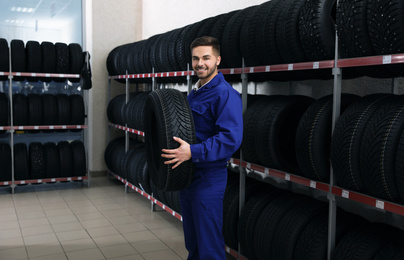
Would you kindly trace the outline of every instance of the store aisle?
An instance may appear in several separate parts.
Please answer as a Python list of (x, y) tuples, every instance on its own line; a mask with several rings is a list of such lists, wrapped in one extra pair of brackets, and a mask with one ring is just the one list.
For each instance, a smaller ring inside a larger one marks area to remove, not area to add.
[(80, 182), (18, 186), (14, 195), (10, 195), (10, 188), (6, 187), (0, 188), (0, 259), (12, 260), (16, 259), (45, 260), (81, 260), (106, 259), (123, 260), (127, 259), (136, 260), (177, 260), (186, 259), (187, 254), (183, 241), (182, 224), (179, 220), (157, 207), (158, 211), (152, 212), (150, 203), (146, 198), (131, 190), (125, 193), (123, 184), (116, 180), (103, 177), (91, 178), (91, 188), (84, 187)]

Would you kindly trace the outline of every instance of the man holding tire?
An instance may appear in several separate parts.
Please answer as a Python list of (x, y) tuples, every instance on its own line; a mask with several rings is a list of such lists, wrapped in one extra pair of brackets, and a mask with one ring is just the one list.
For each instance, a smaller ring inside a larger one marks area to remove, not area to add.
[(190, 186), (180, 192), (180, 198), (185, 241), (185, 245), (189, 253), (188, 259), (211, 259), (226, 260), (225, 245), (222, 232), (223, 214), (223, 199), (227, 181), (227, 162), (240, 146), (242, 141), (243, 131), (242, 104), (240, 94), (227, 82), (217, 68), (221, 61), (220, 52), (220, 44), (216, 38), (204, 36), (194, 40), (191, 44), (192, 66), (199, 80), (187, 98), (191, 108), (194, 121), (197, 140), (196, 144), (190, 144), (179, 138), (173, 137), (180, 145), (177, 149), (163, 149), (161, 156), (168, 159), (164, 164), (173, 164), (173, 169), (177, 167), (183, 162), (191, 159), (195, 165), (195, 176)]

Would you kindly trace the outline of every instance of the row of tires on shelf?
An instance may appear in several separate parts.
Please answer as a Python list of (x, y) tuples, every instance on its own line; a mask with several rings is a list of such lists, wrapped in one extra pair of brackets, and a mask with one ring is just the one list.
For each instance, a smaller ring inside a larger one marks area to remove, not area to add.
[[(249, 259), (326, 259), (327, 255), (328, 227), (328, 204), (309, 197), (278, 189), (270, 185), (248, 178), (246, 185), (246, 203), (239, 217), (239, 188), (238, 175), (229, 170), (228, 184), (225, 193), (223, 211), (223, 232), (226, 245), (237, 250)], [(399, 238), (403, 236), (403, 231), (387, 225), (378, 223), (372, 223), (358, 216), (346, 212), (341, 209), (337, 209), (336, 236), (336, 247), (331, 259), (387, 259), (404, 256), (404, 248)], [(105, 152), (105, 161), (109, 169), (132, 184), (150, 194), (180, 214), (179, 191), (163, 192), (155, 187), (149, 176), (144, 144), (133, 139), (129, 139), (129, 150), (125, 154), (125, 138), (121, 137), (109, 142)]]
[[(107, 59), (107, 68), (110, 75), (138, 74), (154, 72), (183, 71), (187, 70), (187, 63), (191, 63), (191, 56), (189, 46), (196, 37), (207, 35), (218, 38), (221, 44), (221, 52), (222, 60), (219, 68), (237, 68), (242, 67), (242, 57), (247, 66), (269, 65), (334, 59), (335, 49), (335, 22), (337, 25), (340, 51), (343, 58), (400, 53), (404, 51), (404, 33), (400, 18), (404, 8), (399, 0), (385, 1), (347, 0), (340, 1), (337, 8), (337, 0), (272, 0), (262, 4), (208, 18), (190, 25), (161, 34), (156, 35), (144, 40), (119, 46), (111, 51)], [(250, 79), (255, 81), (272, 80), (298, 80), (314, 78), (327, 79), (333, 76), (331, 72), (327, 73), (323, 71), (310, 71), (306, 72), (251, 74)], [(381, 77), (403, 76), (401, 64), (379, 69), (349, 69), (342, 75), (350, 78), (362, 76)], [(173, 82), (184, 81), (184, 77), (176, 78), (163, 78), (159, 81)], [(239, 81), (241, 77), (229, 75), (226, 79), (232, 81)], [(134, 81), (145, 81), (150, 79), (134, 79)]]
[[(9, 52), (11, 52), (11, 71), (14, 72), (51, 73), (64, 74), (80, 74), (84, 64), (84, 56), (81, 45), (77, 43), (72, 43), (68, 44), (59, 42), (55, 43), (45, 41), (40, 43), (36, 41), (29, 41), (25, 43), (21, 40), (15, 39), (10, 41), (10, 47), (6, 39), (0, 38), (0, 71), (5, 72), (10, 72), (10, 67)], [(31, 77), (15, 76), (12, 80), (21, 81), (27, 80), (30, 81), (36, 81), (40, 80), (46, 82), (54, 81), (59, 82), (63, 82), (67, 79), (58, 77)], [(68, 78), (72, 82), (79, 82), (80, 78)], [(0, 80), (7, 80), (7, 76), (0, 76)]]
[(129, 140), (129, 148), (127, 152), (125, 152), (125, 137), (118, 137), (108, 144), (104, 154), (104, 158), (107, 166), (110, 171), (127, 180), (128, 182), (151, 195), (175, 211), (181, 213), (179, 197), (179, 191), (164, 191), (157, 189), (152, 180), (149, 173), (148, 162), (147, 164), (145, 147), (144, 143), (131, 138)]
[(126, 95), (124, 94), (115, 96), (109, 103), (107, 109), (107, 116), (110, 122), (125, 126), (127, 123), (127, 127), (138, 130), (144, 131), (144, 110), (146, 99), (150, 92), (131, 92), (128, 97), (128, 101), (126, 104)]
[[(84, 125), (85, 121), (85, 107), (83, 97), (77, 94), (68, 95), (64, 94), (30, 94), (26, 95), (22, 94), (13, 94), (12, 98), (13, 104), (13, 125), (18, 126), (36, 126), (45, 125), (49, 126), (56, 125)], [(0, 126), (6, 126), (10, 125), (9, 99), (6, 94), (0, 93)]]
[(373, 94), (362, 97), (344, 92), (341, 96), (340, 115), (332, 134), (332, 111), (333, 99), (332, 95), (325, 96), (317, 100), (304, 96), (250, 96), (248, 102), (249, 106), (244, 115), (244, 133), (242, 147), (243, 160), (271, 168), (296, 174), (314, 180), (325, 182), (329, 182), (330, 176), (330, 160), (338, 186), (395, 202), (404, 202), (404, 134), (404, 98), (398, 95), (388, 94)]
[[(14, 144), (14, 180), (21, 180), (38, 179), (82, 176), (86, 176), (86, 157), (84, 144), (80, 141), (76, 140), (71, 142), (65, 141), (61, 141), (57, 143), (47, 142), (43, 144), (39, 142), (33, 142), (28, 144), (22, 143), (18, 143)], [(12, 181), (12, 170), (11, 149), (9, 144), (2, 143), (0, 146), (0, 181)]]
[[(245, 194), (246, 203), (239, 216), (239, 188), (238, 175), (230, 172), (224, 200), (224, 221), (223, 232), (226, 244), (236, 250), (239, 242), (240, 246), (238, 251), (248, 259), (264, 260), (269, 259), (295, 259), (310, 260), (327, 259), (328, 223), (328, 204), (306, 196), (278, 189), (270, 185), (247, 178)], [(404, 258), (404, 246), (400, 241), (404, 234), (403, 230), (381, 223), (371, 222), (359, 216), (346, 212), (338, 207), (336, 219), (336, 241), (335, 249), (330, 259), (355, 259), (368, 260), (400, 259)]]

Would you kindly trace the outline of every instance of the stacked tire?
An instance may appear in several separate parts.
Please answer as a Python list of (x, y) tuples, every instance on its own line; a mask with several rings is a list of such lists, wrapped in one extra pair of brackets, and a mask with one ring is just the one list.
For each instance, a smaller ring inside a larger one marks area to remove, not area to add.
[(85, 121), (85, 109), (83, 97), (81, 95), (73, 94), (69, 96), (65, 94), (41, 94), (43, 95), (35, 94), (26, 95), (22, 94), (13, 94), (13, 123), (17, 126), (37, 126), (46, 125), (50, 126), (55, 125), (84, 125)]
[[(21, 180), (68, 177), (81, 176), (85, 176), (87, 171), (86, 168), (86, 158), (84, 144), (80, 141), (77, 140), (72, 142), (62, 141), (58, 143), (47, 142), (43, 144), (38, 142), (33, 142), (28, 145), (24, 143), (18, 143), (14, 145), (14, 176), (15, 180)], [(11, 181), (11, 168), (9, 174)]]
[(403, 153), (404, 149), (404, 139), (403, 134), (404, 126), (403, 122), (404, 100), (402, 96), (387, 94), (374, 94), (363, 97), (357, 100), (342, 113), (336, 124), (331, 145), (331, 160), (338, 185), (345, 188), (363, 193), (394, 202), (404, 202), (404, 191), (403, 187), (404, 181), (403, 173), (404, 167)]
[(133, 92), (129, 94), (128, 102), (126, 105), (126, 95), (124, 94), (115, 96), (109, 103), (107, 109), (107, 116), (110, 122), (115, 123), (121, 125), (126, 125), (131, 128), (137, 130), (144, 131), (144, 112), (145, 107), (146, 99), (150, 92)]
[[(11, 70), (14, 72), (50, 73), (67, 74), (80, 74), (84, 64), (84, 58), (82, 48), (79, 44), (75, 43), (68, 44), (59, 42), (58, 43), (44, 42), (40, 43), (36, 41), (29, 41), (25, 43), (21, 40), (15, 39), (10, 42), (10, 48), (6, 39), (0, 39), (0, 71), (10, 72), (9, 63), (9, 53), (11, 50)], [(18, 81), (22, 81), (26, 80), (31, 81), (36, 81), (40, 80), (46, 82), (52, 81), (61, 82), (65, 82), (65, 78), (52, 77), (46, 78), (15, 76), (13, 80)], [(79, 82), (80, 78), (68, 78), (72, 82)], [(7, 76), (2, 76), (0, 80), (6, 80)]]
[(244, 160), (272, 168), (296, 173), (300, 172), (296, 158), (295, 143), (297, 128), (303, 114), (309, 106), (313, 103), (313, 99), (306, 96), (289, 96), (273, 95), (271, 96), (257, 96), (250, 106), (247, 109), (244, 115), (244, 121), (243, 142), (241, 148)]

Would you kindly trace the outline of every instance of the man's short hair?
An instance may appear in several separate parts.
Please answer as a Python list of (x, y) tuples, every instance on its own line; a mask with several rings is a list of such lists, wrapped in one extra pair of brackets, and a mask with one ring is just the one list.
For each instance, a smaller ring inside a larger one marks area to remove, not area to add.
[(214, 52), (216, 52), (217, 56), (220, 56), (220, 44), (218, 39), (210, 36), (204, 36), (196, 38), (191, 44), (190, 47), (191, 51), (195, 48), (201, 46), (212, 46)]

